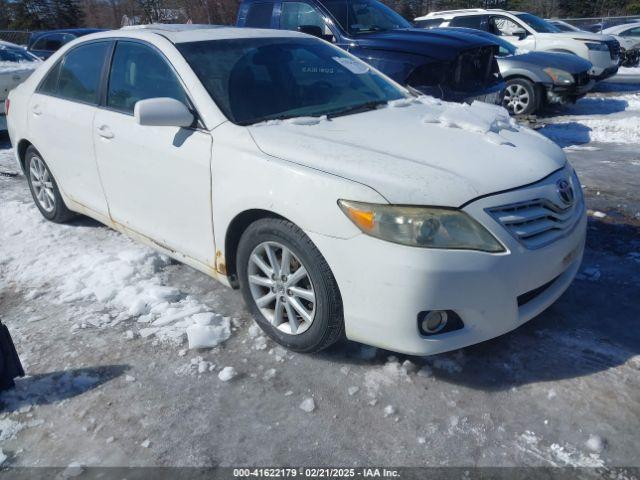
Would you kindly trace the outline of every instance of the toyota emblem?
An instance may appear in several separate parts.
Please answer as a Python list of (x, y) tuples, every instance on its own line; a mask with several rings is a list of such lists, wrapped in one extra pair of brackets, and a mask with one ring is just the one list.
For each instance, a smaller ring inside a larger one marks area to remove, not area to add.
[(560, 198), (565, 204), (569, 205), (573, 204), (574, 198), (574, 191), (569, 181), (565, 179), (562, 179), (556, 182), (558, 193)]

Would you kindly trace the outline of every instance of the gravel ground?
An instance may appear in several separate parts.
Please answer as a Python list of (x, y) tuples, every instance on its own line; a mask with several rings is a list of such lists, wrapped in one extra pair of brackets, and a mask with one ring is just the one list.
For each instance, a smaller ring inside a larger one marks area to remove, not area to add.
[[(166, 261), (154, 263), (153, 279), (230, 320), (230, 338), (214, 349), (185, 352), (186, 343), (143, 336), (136, 315), (129, 316), (87, 295), (61, 298), (60, 275), (52, 262), (58, 262), (62, 272), (66, 260), (55, 250), (72, 244), (76, 255), (99, 247), (104, 255), (135, 247), (127, 238), (83, 217), (64, 227), (40, 221), (23, 177), (0, 176), (0, 272), (0, 317), (9, 326), (29, 376), (19, 380), (17, 390), (0, 395), (0, 440), (5, 466), (66, 466), (72, 463), (108, 466), (367, 465), (418, 466), (580, 466), (593, 467), (640, 466), (640, 221), (640, 131), (617, 134), (630, 136), (626, 142), (608, 142), (599, 118), (623, 125), (640, 119), (640, 95), (610, 88), (608, 92), (593, 95), (557, 115), (541, 118), (542, 132), (559, 138), (584, 183), (590, 215), (587, 251), (580, 276), (560, 300), (539, 317), (501, 338), (453, 352), (431, 357), (406, 357), (346, 341), (318, 355), (300, 355), (283, 351), (256, 330), (238, 294), (186, 266)], [(6, 138), (0, 141), (0, 171), (15, 171)], [(18, 263), (41, 269), (39, 277), (21, 277), (11, 273)], [(230, 365), (238, 375), (224, 382), (217, 374)], [(15, 250), (19, 242), (33, 242), (33, 247)]]

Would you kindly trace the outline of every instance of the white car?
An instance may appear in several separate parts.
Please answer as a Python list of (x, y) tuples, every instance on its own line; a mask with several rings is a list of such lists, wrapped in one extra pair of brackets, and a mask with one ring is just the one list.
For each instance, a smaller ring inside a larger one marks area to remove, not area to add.
[(622, 37), (635, 41), (636, 43), (640, 43), (640, 22), (635, 22), (631, 23), (627, 23), (610, 27), (605, 29), (601, 31), (602, 34), (611, 35)]
[(5, 106), (5, 101), (10, 91), (27, 78), (41, 63), (40, 59), (28, 52), (23, 48), (12, 43), (0, 41), (0, 131), (6, 130)]
[(446, 11), (432, 12), (425, 16), (416, 18), (414, 22), (417, 26), (436, 27), (462, 27), (480, 29), (503, 37), (522, 50), (531, 50), (570, 53), (590, 61), (593, 65), (591, 75), (599, 81), (612, 76), (617, 72), (619, 64), (620, 47), (617, 41), (611, 36), (585, 32), (564, 32), (547, 21), (529, 13), (508, 11), (496, 9), (464, 9)]
[(466, 346), (510, 331), (543, 311), (570, 285), (582, 259), (587, 219), (579, 181), (560, 147), (532, 130), (518, 127), (501, 107), (477, 103), (470, 105), (441, 103), (429, 97), (416, 97), (352, 55), (324, 41), (297, 32), (230, 28), (201, 28), (183, 25), (105, 32), (78, 39), (57, 52), (34, 75), (10, 94), (9, 130), (17, 161), (26, 175), (35, 203), (45, 218), (59, 223), (78, 212), (85, 214), (231, 286), (240, 288), (259, 326), (278, 343), (302, 353), (321, 350), (342, 337), (400, 352), (427, 355)]

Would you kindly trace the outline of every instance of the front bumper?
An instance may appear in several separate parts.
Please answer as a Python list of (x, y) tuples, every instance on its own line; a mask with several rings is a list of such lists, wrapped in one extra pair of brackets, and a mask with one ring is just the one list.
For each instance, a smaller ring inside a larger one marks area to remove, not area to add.
[[(541, 184), (477, 200), (463, 209), (483, 223), (504, 245), (507, 251), (499, 254), (480, 252), (413, 248), (394, 244), (363, 235), (341, 240), (312, 233), (308, 234), (328, 261), (338, 283), (343, 301), (346, 335), (350, 339), (389, 350), (416, 355), (427, 355), (453, 350), (493, 338), (516, 328), (545, 310), (568, 288), (579, 268), (584, 250), (586, 227), (586, 214), (582, 205), (579, 221), (569, 234), (550, 244), (536, 250), (526, 249), (486, 212), (486, 208), (536, 198), (557, 179), (553, 176)], [(417, 321), (418, 313), (431, 310), (452, 310), (460, 316), (465, 325), (462, 329), (427, 337), (420, 335)], [(551, 284), (532, 298), (531, 292), (554, 280)]]
[(580, 85), (575, 84), (567, 86), (561, 86), (553, 84), (546, 84), (544, 85), (547, 92), (547, 99), (548, 103), (563, 103), (567, 101), (575, 101), (585, 95), (592, 90), (596, 83), (595, 79), (591, 78), (586, 84)]
[(620, 66), (616, 65), (603, 70), (598, 74), (592, 74), (592, 78), (597, 81), (601, 81), (611, 77), (615, 75), (618, 71), (619, 67)]

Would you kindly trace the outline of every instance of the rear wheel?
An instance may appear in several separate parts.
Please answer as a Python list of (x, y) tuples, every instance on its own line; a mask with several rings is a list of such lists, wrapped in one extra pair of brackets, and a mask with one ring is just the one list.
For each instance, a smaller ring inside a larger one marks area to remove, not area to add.
[(540, 106), (541, 95), (533, 82), (523, 78), (516, 78), (507, 80), (503, 102), (503, 106), (511, 113), (517, 115), (529, 115), (534, 113)]
[(249, 226), (242, 236), (238, 247), (237, 268), (241, 288), (245, 301), (259, 326), (276, 342), (294, 351), (309, 353), (324, 349), (342, 337), (344, 328), (341, 299), (337, 284), (329, 267), (324, 258), (308, 237), (295, 225), (283, 219), (268, 218), (259, 220)]
[(62, 199), (57, 185), (47, 165), (40, 154), (33, 146), (29, 146), (26, 151), (25, 156), (25, 168), (29, 186), (35, 203), (37, 207), (45, 218), (56, 223), (62, 223), (67, 221), (76, 215), (67, 208)]

